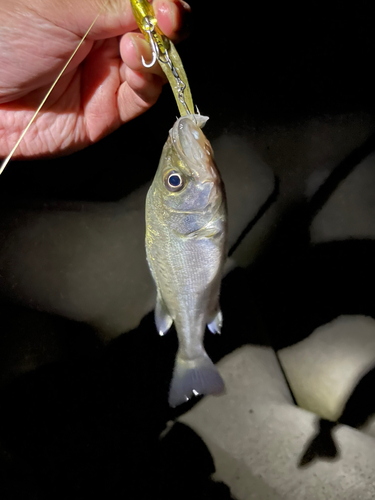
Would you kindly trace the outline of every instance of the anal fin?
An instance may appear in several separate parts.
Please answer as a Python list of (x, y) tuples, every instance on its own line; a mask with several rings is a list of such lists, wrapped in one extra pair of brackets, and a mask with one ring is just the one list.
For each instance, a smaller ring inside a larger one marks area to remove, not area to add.
[(169, 312), (159, 292), (157, 296), (155, 311), (155, 321), (158, 332), (161, 336), (165, 335), (173, 324), (173, 320), (169, 313)]
[(222, 313), (220, 309), (218, 309), (215, 315), (207, 325), (208, 329), (213, 333), (215, 334), (216, 333), (220, 334), (223, 322), (223, 317)]

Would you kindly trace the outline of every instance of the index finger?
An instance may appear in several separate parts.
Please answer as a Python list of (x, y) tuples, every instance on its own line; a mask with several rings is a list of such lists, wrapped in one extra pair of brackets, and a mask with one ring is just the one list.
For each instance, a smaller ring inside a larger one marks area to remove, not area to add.
[[(33, 4), (33, 10), (41, 16), (57, 25), (82, 37), (97, 15), (98, 17), (87, 38), (97, 40), (115, 37), (137, 29), (137, 25), (133, 15), (130, 0), (36, 0)], [(153, 6), (158, 23), (164, 34), (175, 42), (186, 36), (184, 26), (191, 9), (189, 5), (182, 0), (154, 0)], [(20, 1), (26, 3), (26, 0)]]

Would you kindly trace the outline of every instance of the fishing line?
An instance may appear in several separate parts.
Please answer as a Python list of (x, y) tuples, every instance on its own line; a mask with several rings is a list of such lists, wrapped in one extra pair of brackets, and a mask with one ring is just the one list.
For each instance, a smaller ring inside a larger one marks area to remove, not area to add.
[(109, 1), (110, 0), (106, 0), (99, 11), (99, 12), (83, 36), (75, 50), (73, 52), (48, 91), (31, 119), (14, 146), (8, 155), (1, 164), (0, 169), (0, 175), (1, 175), (27, 132), (42, 108), (48, 98), (65, 71), (76, 54), (82, 45), (89, 33)]

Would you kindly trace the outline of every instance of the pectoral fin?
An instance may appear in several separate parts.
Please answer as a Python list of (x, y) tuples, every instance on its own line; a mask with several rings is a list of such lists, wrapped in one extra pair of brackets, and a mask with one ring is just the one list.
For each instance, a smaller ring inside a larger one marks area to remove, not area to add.
[(211, 321), (207, 324), (208, 329), (213, 333), (215, 334), (216, 333), (220, 334), (223, 322), (223, 317), (222, 313), (220, 309), (218, 309)]
[(161, 336), (165, 335), (173, 324), (173, 320), (169, 313), (169, 312), (159, 292), (157, 296), (155, 311), (155, 321), (158, 332)]

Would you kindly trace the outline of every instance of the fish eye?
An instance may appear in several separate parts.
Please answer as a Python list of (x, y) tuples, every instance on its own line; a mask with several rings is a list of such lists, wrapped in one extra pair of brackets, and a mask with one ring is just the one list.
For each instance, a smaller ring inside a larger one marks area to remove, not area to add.
[(176, 192), (181, 190), (184, 186), (184, 181), (182, 177), (178, 172), (174, 171), (169, 171), (165, 177), (165, 183), (166, 187), (169, 191)]

